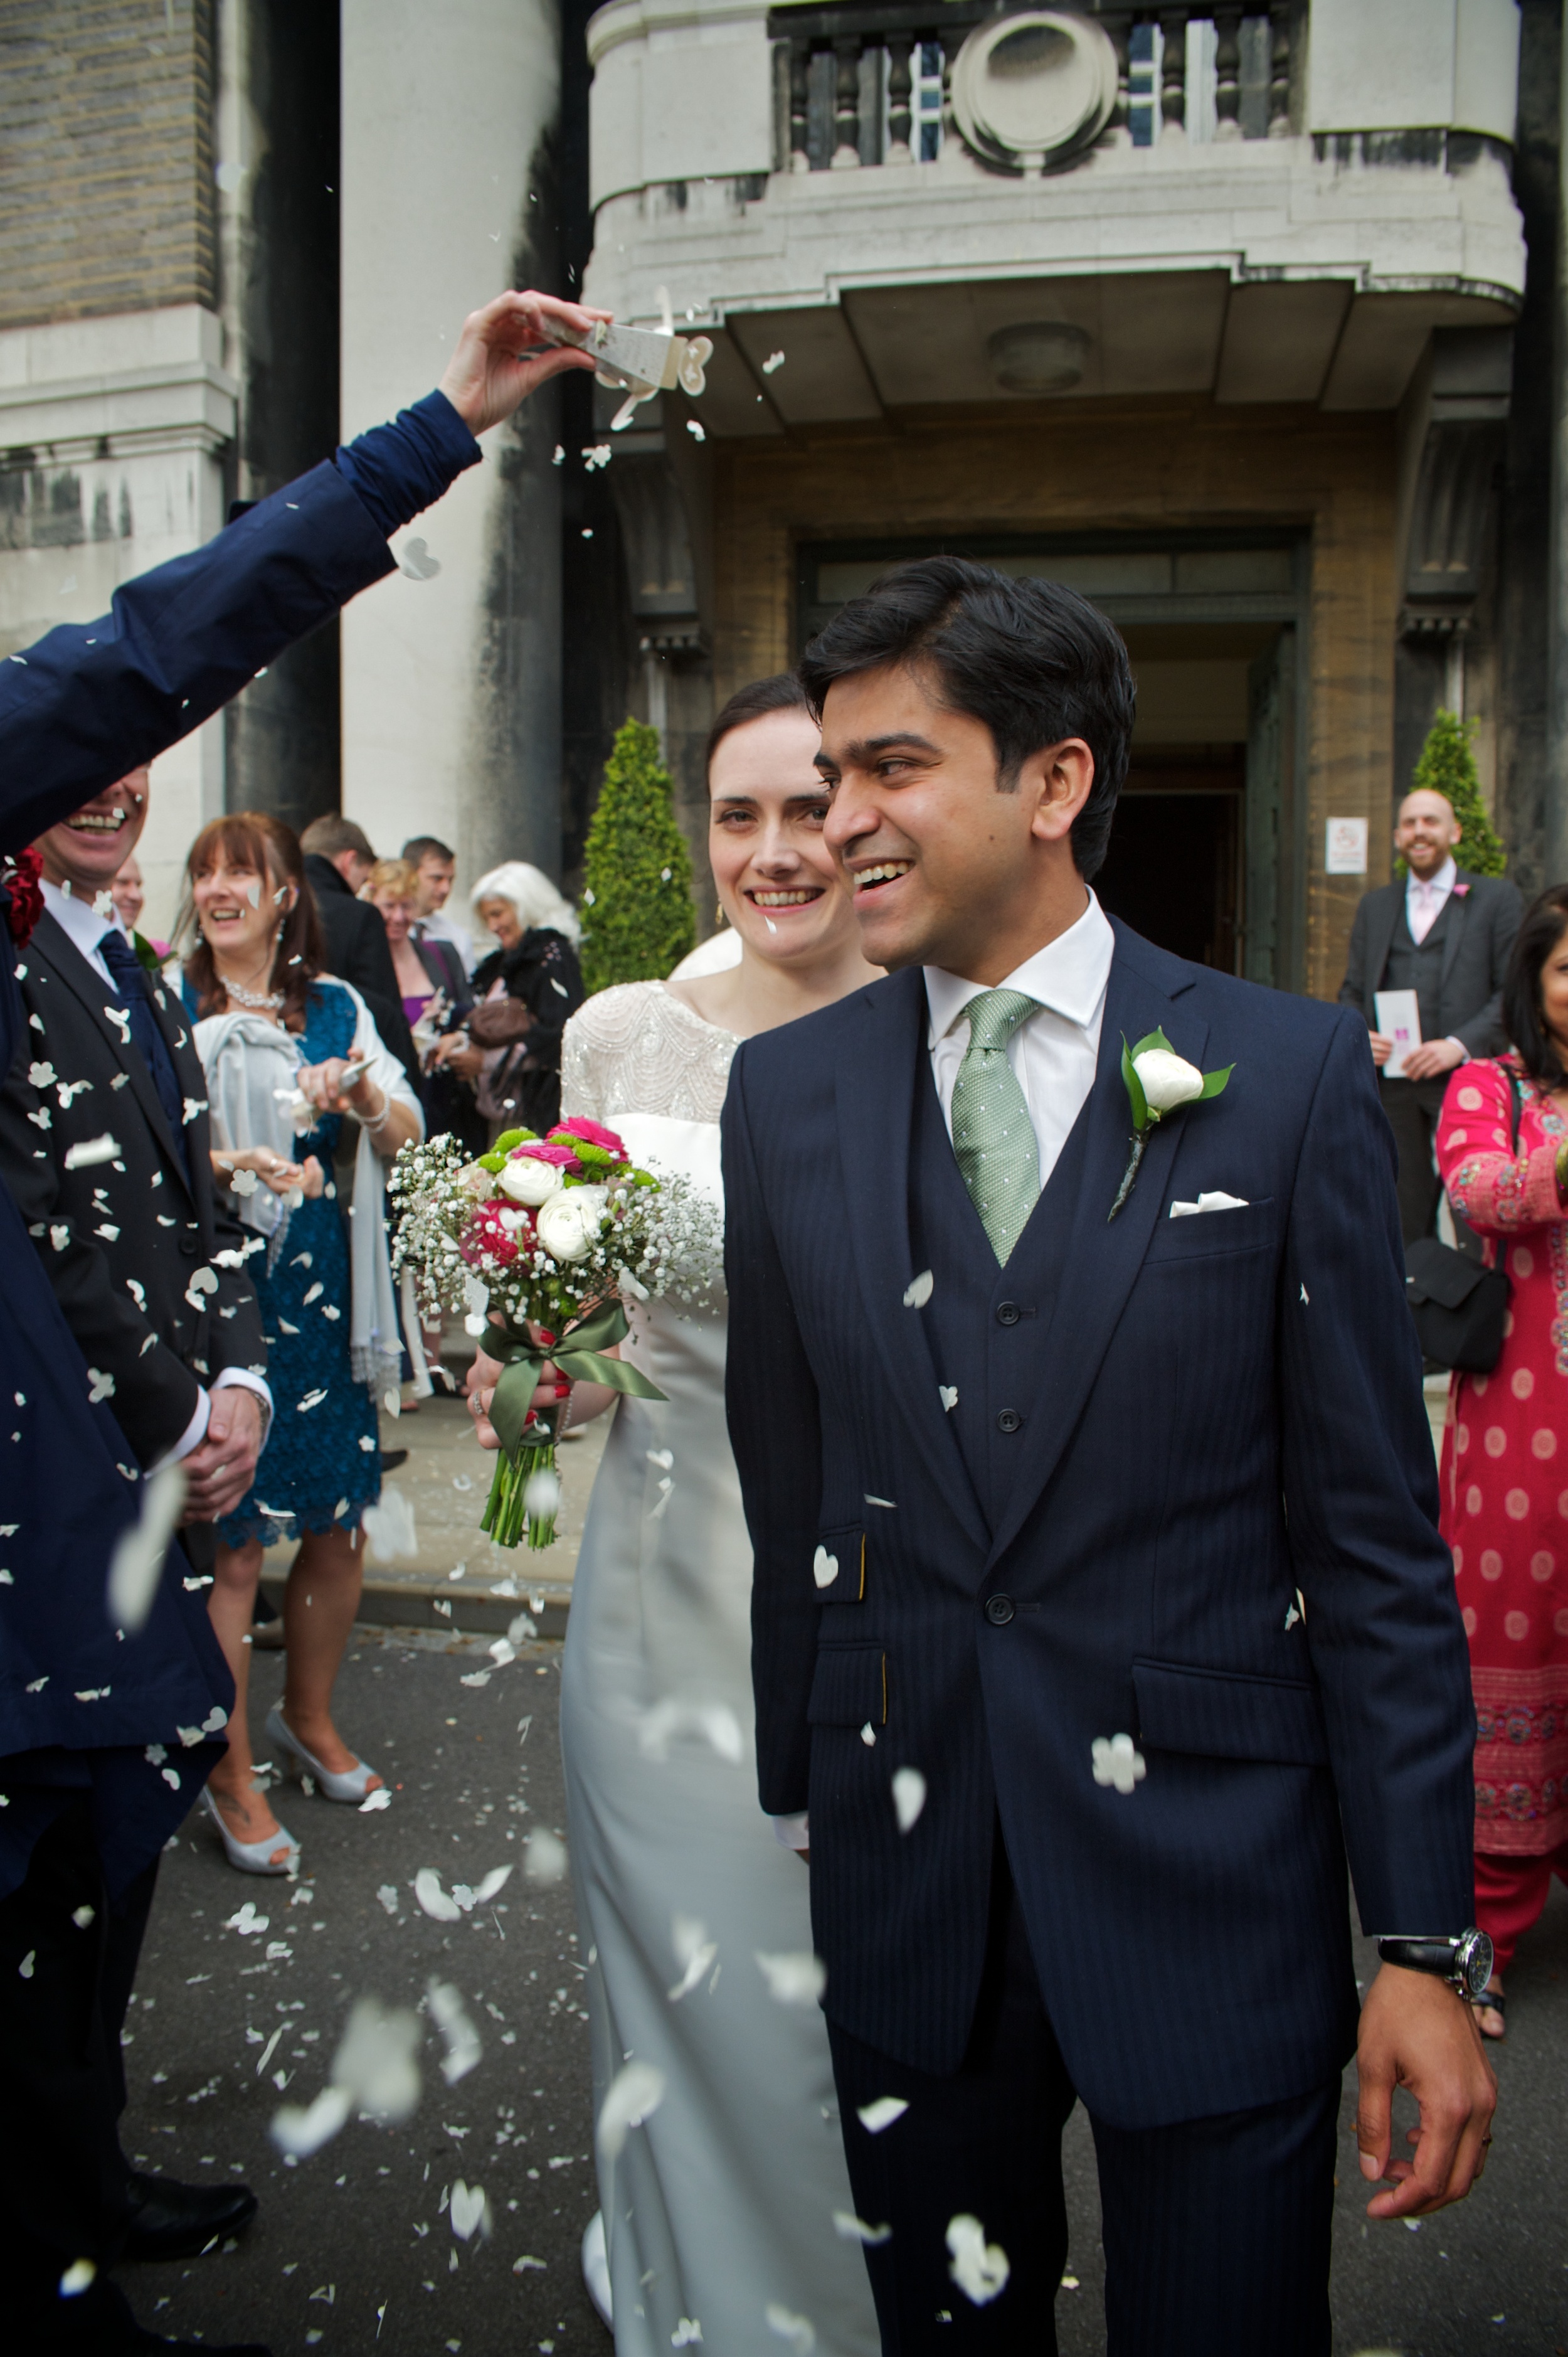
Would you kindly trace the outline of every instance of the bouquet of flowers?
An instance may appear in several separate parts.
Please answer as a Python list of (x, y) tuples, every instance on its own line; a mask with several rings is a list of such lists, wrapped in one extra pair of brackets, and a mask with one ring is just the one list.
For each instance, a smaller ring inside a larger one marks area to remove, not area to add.
[(412, 1269), (421, 1307), (433, 1320), (442, 1310), (464, 1310), (466, 1330), (504, 1364), (489, 1415), (502, 1445), (482, 1526), (499, 1545), (545, 1548), (553, 1539), (560, 1492), (555, 1458), (562, 1408), (536, 1414), (531, 1402), (547, 1361), (561, 1372), (560, 1400), (573, 1379), (592, 1380), (630, 1395), (656, 1399), (665, 1396), (633, 1365), (605, 1356), (629, 1330), (623, 1298), (677, 1293), (697, 1299), (712, 1286), (720, 1265), (718, 1214), (685, 1178), (638, 1169), (615, 1132), (580, 1116), (561, 1122), (543, 1138), (526, 1129), (506, 1131), (477, 1162), (448, 1134), (402, 1148), (387, 1181), (399, 1215), (392, 1256), (394, 1274)]

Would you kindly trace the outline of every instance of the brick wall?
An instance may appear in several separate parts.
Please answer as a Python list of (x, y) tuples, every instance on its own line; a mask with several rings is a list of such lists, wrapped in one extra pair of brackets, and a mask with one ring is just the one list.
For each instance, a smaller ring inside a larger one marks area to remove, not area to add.
[[(1354, 909), (1362, 890), (1388, 877), (1392, 756), (1394, 436), (1392, 415), (1219, 406), (1204, 395), (1060, 404), (1039, 416), (992, 411), (909, 413), (899, 425), (800, 428), (786, 441), (726, 442), (717, 455), (714, 702), (747, 680), (782, 669), (794, 660), (795, 547), (803, 540), (848, 541), (926, 533), (1290, 526), (1311, 535), (1312, 583), (1309, 617), (1302, 978), (1309, 993), (1332, 999), (1339, 985)], [(1325, 818), (1329, 814), (1368, 816), (1370, 873), (1363, 879), (1323, 874)]]
[(215, 74), (213, 0), (0, 0), (0, 328), (196, 301), (216, 309), (216, 218), (211, 129)]

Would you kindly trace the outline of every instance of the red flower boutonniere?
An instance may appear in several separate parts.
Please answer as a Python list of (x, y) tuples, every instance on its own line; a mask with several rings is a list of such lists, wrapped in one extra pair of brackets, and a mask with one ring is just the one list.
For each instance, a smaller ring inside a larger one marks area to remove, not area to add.
[(1453, 897), (1461, 899), (1465, 899), (1469, 894), (1470, 887), (1467, 882), (1461, 881), (1455, 883), (1453, 888)]
[(44, 908), (40, 886), (41, 864), (38, 853), (30, 845), (0, 858), (0, 888), (6, 896), (5, 921), (11, 939), (17, 951), (25, 947)]

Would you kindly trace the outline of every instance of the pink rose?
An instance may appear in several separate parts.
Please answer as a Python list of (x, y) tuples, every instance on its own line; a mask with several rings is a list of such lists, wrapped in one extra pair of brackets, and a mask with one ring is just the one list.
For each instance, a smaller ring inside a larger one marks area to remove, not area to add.
[(571, 1146), (546, 1141), (527, 1143), (512, 1150), (508, 1158), (511, 1160), (532, 1160), (556, 1166), (576, 1176), (581, 1174), (583, 1167)]
[(617, 1133), (585, 1116), (574, 1116), (558, 1121), (550, 1134), (552, 1139), (574, 1138), (600, 1148), (624, 1162), (630, 1159), (625, 1143)]

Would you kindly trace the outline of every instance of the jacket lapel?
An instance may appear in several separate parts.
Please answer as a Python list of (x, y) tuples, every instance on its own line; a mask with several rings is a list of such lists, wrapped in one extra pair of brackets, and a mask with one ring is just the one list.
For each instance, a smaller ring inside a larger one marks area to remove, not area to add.
[(912, 1265), (908, 1209), (915, 1086), (929, 1079), (925, 1049), (928, 1012), (922, 973), (910, 967), (861, 994), (861, 1027), (839, 1058), (835, 1080), (843, 1189), (865, 1318), (876, 1346), (891, 1394), (897, 1399), (924, 1459), (936, 1469), (939, 1486), (961, 1523), (983, 1550), (990, 1544), (989, 1533), (940, 1399), (923, 1321), (917, 1308), (905, 1306), (904, 1295), (918, 1271)]
[(1190, 1107), (1155, 1125), (1131, 1195), (1113, 1222), (1108, 1217), (1131, 1153), (1131, 1114), (1120, 1067), (1122, 1044), (1161, 1028), (1177, 1053), (1201, 1068), (1208, 1026), (1182, 1002), (1190, 985), (1180, 967), (1116, 924), (1117, 946), (1111, 971), (1094, 1084), (1087, 1110), (1090, 1125), (1081, 1189), (1075, 1211), (1064, 1274), (1035, 1397), (1025, 1412), (1027, 1455), (995, 1535), (990, 1560), (994, 1565), (1033, 1512), (1069, 1441), (1159, 1220), (1167, 1215), (1173, 1169)]
[[(57, 980), (74, 995), (105, 1047), (127, 1076), (129, 1085), (176, 1182), (190, 1196), (180, 1157), (144, 1054), (109, 1014), (107, 1006), (114, 994), (47, 910), (39, 919), (31, 942), (35, 952), (46, 959)], [(160, 1020), (173, 1058), (173, 1038), (166, 1021), (154, 1006), (155, 1018)]]

